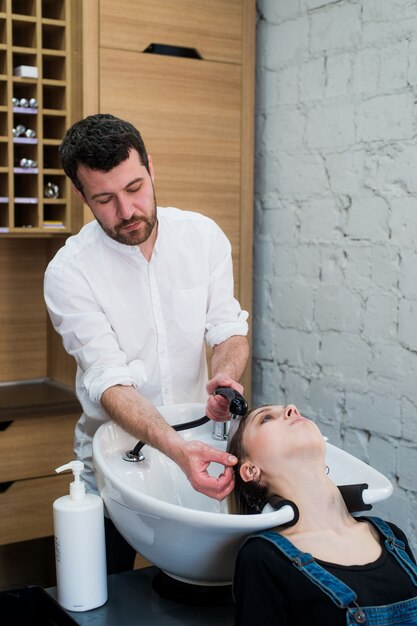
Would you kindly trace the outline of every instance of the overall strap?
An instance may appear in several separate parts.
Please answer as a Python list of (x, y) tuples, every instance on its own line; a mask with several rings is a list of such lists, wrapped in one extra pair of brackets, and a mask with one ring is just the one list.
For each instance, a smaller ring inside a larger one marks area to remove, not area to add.
[(325, 593), (329, 596), (334, 603), (340, 608), (346, 608), (357, 599), (356, 593), (345, 584), (327, 571), (316, 562), (311, 554), (302, 552), (286, 538), (276, 532), (267, 530), (251, 536), (254, 537), (261, 537), (266, 540), (272, 542), (283, 555), (288, 558), (297, 569), (306, 576)]
[(389, 525), (383, 520), (377, 517), (370, 516), (365, 518), (381, 533), (385, 540), (384, 543), (386, 548), (394, 557), (401, 566), (407, 573), (415, 586), (417, 586), (417, 566), (410, 558), (406, 551), (404, 542), (396, 537)]

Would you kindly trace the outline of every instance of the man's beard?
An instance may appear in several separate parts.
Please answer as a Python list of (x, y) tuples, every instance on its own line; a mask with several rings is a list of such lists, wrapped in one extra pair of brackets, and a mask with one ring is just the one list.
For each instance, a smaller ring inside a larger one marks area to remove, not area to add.
[[(150, 236), (157, 222), (156, 201), (154, 196), (154, 205), (152, 214), (146, 217), (134, 214), (129, 220), (124, 220), (112, 229), (105, 226), (100, 220), (96, 218), (102, 228), (107, 235), (119, 243), (132, 246), (144, 243)], [(141, 227), (137, 230), (129, 231), (122, 230), (127, 226), (135, 223), (140, 223)]]

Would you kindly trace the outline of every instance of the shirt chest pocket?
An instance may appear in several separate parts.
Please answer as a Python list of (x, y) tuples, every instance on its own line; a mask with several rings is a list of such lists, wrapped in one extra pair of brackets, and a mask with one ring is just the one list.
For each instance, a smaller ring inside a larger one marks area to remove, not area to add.
[(204, 284), (194, 288), (174, 290), (172, 292), (172, 312), (176, 323), (182, 331), (187, 333), (200, 331), (205, 329), (207, 302), (207, 292)]

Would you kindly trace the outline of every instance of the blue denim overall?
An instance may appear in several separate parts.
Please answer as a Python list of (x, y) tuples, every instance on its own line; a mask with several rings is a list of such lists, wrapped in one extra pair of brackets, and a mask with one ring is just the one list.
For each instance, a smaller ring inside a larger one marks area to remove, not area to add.
[(294, 566), (330, 597), (333, 602), (341, 609), (346, 609), (346, 625), (351, 626), (362, 624), (369, 626), (408, 626), (417, 625), (417, 567), (410, 559), (406, 552), (404, 543), (396, 538), (388, 524), (381, 519), (374, 517), (365, 518), (378, 530), (384, 538), (385, 547), (395, 558), (402, 568), (407, 572), (416, 588), (416, 597), (389, 605), (366, 607), (358, 607), (356, 593), (345, 584), (327, 571), (316, 562), (311, 554), (301, 552), (287, 539), (278, 533), (271, 531), (263, 531), (256, 535), (270, 541), (292, 562)]

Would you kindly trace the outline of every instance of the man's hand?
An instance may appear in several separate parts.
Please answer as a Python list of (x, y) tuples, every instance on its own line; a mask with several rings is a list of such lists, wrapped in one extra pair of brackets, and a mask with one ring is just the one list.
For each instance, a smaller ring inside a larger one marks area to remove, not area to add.
[[(229, 453), (218, 450), (198, 441), (187, 441), (182, 448), (181, 455), (181, 460), (175, 459), (186, 475), (192, 486), (195, 490), (219, 501), (223, 500), (234, 488), (234, 473), (232, 468), (237, 462), (237, 458)], [(207, 469), (211, 462), (219, 463), (225, 466), (225, 470), (217, 478), (209, 475)]]
[(217, 373), (207, 384), (206, 389), (209, 396), (206, 407), (206, 415), (214, 421), (221, 422), (227, 421), (230, 417), (229, 409), (230, 401), (226, 398), (220, 395), (212, 395), (217, 387), (229, 387), (243, 394), (243, 386), (225, 374)]
[[(132, 387), (117, 385), (110, 388), (103, 393), (101, 400), (103, 407), (122, 428), (131, 434), (138, 440), (145, 441), (165, 454), (178, 464), (196, 490), (210, 497), (220, 500), (224, 499), (232, 490), (234, 486), (234, 474), (232, 468), (237, 462), (237, 458), (227, 453), (216, 449), (197, 441), (185, 441), (182, 436), (169, 425), (155, 407)], [(207, 468), (214, 461), (226, 467), (224, 471), (218, 478), (208, 475)], [(220, 384), (215, 382), (213, 389)]]

